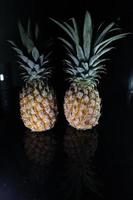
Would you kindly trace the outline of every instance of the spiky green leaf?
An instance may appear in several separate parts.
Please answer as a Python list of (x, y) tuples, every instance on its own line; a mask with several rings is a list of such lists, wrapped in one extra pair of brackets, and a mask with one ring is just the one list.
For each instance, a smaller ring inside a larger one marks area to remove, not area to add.
[(89, 12), (86, 12), (84, 23), (83, 38), (83, 47), (86, 59), (89, 59), (91, 47), (92, 33), (92, 24), (91, 17)]
[(21, 67), (26, 70), (26, 71), (30, 76), (31, 72), (31, 69), (21, 64), (20, 67)]
[(79, 64), (79, 61), (76, 57), (71, 54), (68, 54), (76, 66), (80, 65)]
[(98, 60), (94, 63), (92, 67), (95, 67), (100, 64), (109, 60), (111, 59), (100, 59)]
[(15, 47), (12, 47), (16, 52), (18, 55), (23, 55), (23, 52), (19, 49)]
[(68, 69), (67, 68), (66, 73), (67, 73), (71, 75), (74, 75), (74, 72)]
[(84, 68), (78, 67), (77, 66), (77, 70), (80, 74), (81, 73), (85, 71)]
[(93, 68), (93, 71), (105, 71), (106, 69), (105, 70), (105, 65), (100, 65), (98, 66)]
[(89, 67), (88, 63), (82, 63), (83, 66), (86, 71), (90, 70), (89, 69)]
[(75, 42), (75, 40), (72, 34), (68, 29), (68, 28), (63, 25), (63, 24), (52, 18), (49, 18), (54, 22), (67, 33), (74, 42)]
[(39, 52), (37, 48), (35, 46), (32, 50), (32, 57), (34, 58), (35, 62), (39, 59)]
[(9, 40), (6, 41), (9, 42), (12, 46), (16, 47), (16, 45), (13, 41)]
[(105, 55), (105, 54), (115, 48), (111, 47), (109, 48), (107, 48), (102, 51), (99, 53), (91, 57), (90, 62), (89, 60), (89, 65), (92, 66), (101, 56)]
[(82, 48), (80, 45), (77, 45), (76, 50), (77, 48), (77, 56), (79, 60), (85, 60), (85, 56)]
[(29, 37), (25, 31), (20, 21), (18, 24), (18, 26), (20, 34), (21, 40), (23, 44), (27, 49), (28, 52), (30, 53), (35, 45), (34, 44), (34, 43)]
[(73, 50), (73, 46), (66, 40), (64, 38), (58, 37), (59, 41), (60, 40), (67, 46), (72, 50)]
[(89, 74), (85, 74), (85, 78), (89, 78)]
[(80, 46), (80, 42), (78, 30), (77, 24), (75, 19), (73, 18), (72, 17), (73, 27), (74, 25), (75, 37), (75, 41), (77, 56), (79, 60), (81, 60), (85, 59), (84, 53), (82, 47)]
[(45, 55), (44, 59), (47, 60), (45, 59), (49, 59), (48, 58), (52, 53), (54, 51), (51, 51), (46, 54)]
[(48, 60), (47, 60), (43, 62), (42, 65), (42, 66), (49, 62)]
[(34, 68), (35, 64), (36, 63), (32, 62), (29, 58), (27, 64), (32, 70)]
[(43, 65), (44, 59), (44, 54), (43, 54), (39, 57), (41, 66)]
[[(45, 71), (45, 69), (41, 69), (36, 72), (39, 74)], [(45, 74), (49, 74), (51, 72), (45, 72)]]
[[(74, 69), (74, 65), (70, 62), (65, 62), (64, 60), (64, 63), (67, 67), (69, 69)], [(66, 69), (63, 70), (66, 71)]]
[(95, 43), (94, 42), (94, 47), (98, 45), (105, 37), (107, 34), (112, 28), (115, 24), (114, 22), (113, 22), (109, 24), (101, 33), (98, 37)]
[(67, 54), (74, 54), (74, 50), (73, 53), (68, 47), (64, 45), (64, 49), (66, 50)]
[(111, 43), (122, 38), (127, 36), (129, 34), (125, 33), (121, 33), (123, 34), (119, 34), (105, 40), (97, 45), (94, 49), (94, 53), (96, 53), (101, 47), (103, 49), (104, 48), (110, 44)]
[(64, 22), (65, 26), (66, 26), (73, 36), (75, 39), (75, 32), (73, 28), (66, 22)]
[(22, 55), (18, 55), (19, 58), (21, 58), (21, 60), (27, 64), (28, 62), (28, 58), (26, 56)]
[(121, 28), (118, 27), (114, 27), (116, 28), (112, 28), (110, 31), (109, 29), (109, 33), (116, 32), (117, 31), (121, 31)]
[(34, 69), (38, 72), (40, 67), (39, 64), (35, 64), (37, 65), (34, 65)]
[(74, 28), (74, 32), (76, 45), (79, 45), (79, 36), (77, 24), (75, 18), (72, 18), (72, 20)]

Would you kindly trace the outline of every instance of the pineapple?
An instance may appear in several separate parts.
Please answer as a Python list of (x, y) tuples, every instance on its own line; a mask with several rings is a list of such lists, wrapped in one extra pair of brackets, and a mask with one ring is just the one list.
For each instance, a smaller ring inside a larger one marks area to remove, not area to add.
[[(12, 46), (12, 47), (16, 52), (19, 59), (19, 66), (23, 69), (22, 78), (25, 84), (20, 93), (20, 111), (21, 117), (25, 126), (34, 132), (40, 132), (48, 130), (54, 127), (58, 113), (57, 108), (56, 98), (52, 87), (48, 84), (48, 80), (51, 75), (51, 69), (49, 66), (50, 61), (49, 58), (50, 52), (45, 55), (43, 54), (45, 53), (40, 53), (35, 43), (38, 39), (38, 35), (39, 31), (37, 24), (35, 27), (35, 35), (34, 37), (36, 41), (34, 42), (31, 35), (31, 29), (30, 20), (28, 23), (28, 28), (26, 32), (20, 22), (18, 25), (21, 39), (26, 51), (25, 51), (25, 52), (19, 49), (15, 43), (11, 41), (9, 41)], [(25, 55), (26, 52), (28, 53)]]
[[(64, 100), (64, 112), (67, 120), (72, 127), (83, 130), (91, 129), (98, 124), (101, 112), (101, 98), (99, 97), (99, 93), (97, 87), (100, 78), (100, 74), (105, 72), (105, 61), (108, 60), (103, 57), (106, 53), (112, 51), (113, 47), (108, 46), (113, 42), (126, 36), (126, 33), (122, 33), (116, 34), (115, 32), (119, 31), (121, 29), (117, 27), (116, 28), (115, 23), (111, 23), (106, 27), (102, 31), (100, 26), (95, 39), (91, 36), (93, 36), (92, 22), (91, 17), (89, 12), (87, 11), (85, 16), (83, 30), (83, 38), (81, 38), (78, 29), (77, 24), (74, 18), (73, 18), (68, 22), (61, 23), (53, 19), (50, 19), (53, 21), (64, 30), (71, 40), (71, 41), (65, 39), (61, 37), (59, 38), (63, 43), (67, 52), (67, 58), (63, 60), (66, 66), (65, 72), (69, 74), (70, 87), (66, 92)], [(110, 35), (114, 32), (115, 36)]]

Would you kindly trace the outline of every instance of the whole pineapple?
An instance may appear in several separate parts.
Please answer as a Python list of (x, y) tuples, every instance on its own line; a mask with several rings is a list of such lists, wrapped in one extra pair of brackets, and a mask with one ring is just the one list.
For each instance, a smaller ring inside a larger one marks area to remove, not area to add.
[(66, 118), (70, 125), (75, 128), (84, 130), (93, 128), (94, 126), (98, 124), (101, 108), (101, 101), (97, 87), (98, 83), (99, 83), (100, 73), (105, 72), (105, 61), (108, 59), (102, 59), (105, 54), (114, 48), (109, 46), (112, 42), (122, 38), (128, 35), (124, 33), (122, 34), (117, 34), (114, 36), (109, 35), (120, 30), (118, 27), (115, 27), (115, 23), (110, 24), (101, 31), (101, 25), (98, 30), (97, 35), (95, 41), (93, 37), (92, 21), (89, 12), (86, 12), (83, 29), (83, 38), (80, 38), (80, 36), (76, 22), (73, 17), (70, 21), (72, 25), (68, 22), (61, 23), (53, 19), (52, 20), (63, 29), (70, 38), (71, 42), (63, 38), (59, 38), (64, 44), (67, 51), (67, 57), (64, 61), (66, 66), (65, 72), (69, 74), (69, 80), (71, 83), (69, 88), (65, 95), (64, 102), (64, 110)]
[[(11, 43), (12, 47), (16, 52), (19, 59), (19, 66), (23, 69), (22, 78), (25, 83), (25, 84), (20, 94), (20, 109), (21, 117), (25, 126), (31, 130), (31, 131), (40, 132), (48, 130), (54, 127), (58, 113), (57, 108), (56, 98), (52, 87), (49, 86), (48, 81), (49, 78), (51, 74), (51, 69), (48, 64), (50, 63), (50, 61), (49, 57), (50, 53), (45, 54), (41, 53), (41, 55), (38, 49), (37, 50), (36, 44), (38, 40), (38, 36), (39, 30), (37, 24), (35, 27), (35, 35), (31, 37), (31, 28), (30, 21), (29, 21), (28, 25), (28, 29), (29, 30), (25, 31), (21, 23), (18, 24), (20, 34), (22, 42), (25, 48), (25, 53), (27, 53), (27, 57), (23, 51), (18, 48), (14, 42), (10, 41), (9, 42)], [(36, 41), (34, 42), (32, 38), (34, 37)]]

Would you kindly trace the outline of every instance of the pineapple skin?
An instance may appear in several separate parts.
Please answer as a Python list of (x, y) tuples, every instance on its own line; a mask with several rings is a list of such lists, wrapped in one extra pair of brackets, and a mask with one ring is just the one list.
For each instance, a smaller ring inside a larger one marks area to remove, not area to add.
[(25, 126), (34, 132), (42, 132), (50, 129), (54, 127), (56, 120), (58, 112), (57, 109), (56, 98), (54, 94), (52, 89), (47, 88), (42, 84), (33, 84), (33, 86), (28, 86), (22, 89), (22, 91), (20, 94), (20, 112), (22, 120)]
[(80, 83), (81, 84), (76, 83), (72, 83), (70, 86), (69, 90), (66, 92), (64, 100), (64, 112), (67, 120), (71, 126), (79, 130), (84, 130), (91, 129), (96, 125), (98, 124), (98, 121), (100, 117), (101, 104), (101, 100), (99, 96), (98, 90), (92, 86), (86, 86)]

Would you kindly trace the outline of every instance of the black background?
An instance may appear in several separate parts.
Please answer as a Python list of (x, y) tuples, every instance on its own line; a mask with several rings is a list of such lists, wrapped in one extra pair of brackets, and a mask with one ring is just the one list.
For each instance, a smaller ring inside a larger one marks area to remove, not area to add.
[[(9, 199), (15, 199), (12, 187), (14, 188), (23, 185), (23, 173), (25, 173), (24, 168), (18, 164), (18, 160), (21, 160), (22, 166), (24, 162), (20, 159), (22, 155), (18, 153), (20, 146), (17, 144), (21, 137), (18, 133), (23, 129), (22, 123), (19, 119), (18, 106), (18, 95), (19, 85), (18, 70), (14, 61), (14, 55), (7, 42), (8, 39), (18, 41), (19, 37), (18, 35), (17, 24), (19, 18), (24, 24), (29, 17), (34, 21), (38, 23), (41, 29), (46, 42), (49, 38), (53, 38), (55, 41), (55, 58), (54, 63), (56, 71), (54, 81), (60, 103), (62, 103), (64, 92), (64, 88), (63, 74), (60, 67), (61, 63), (60, 60), (62, 56), (60, 52), (61, 48), (55, 38), (62, 32), (49, 20), (48, 16), (60, 20), (66, 20), (70, 17), (74, 16), (79, 22), (81, 24), (86, 10), (90, 11), (95, 25), (96, 26), (103, 21), (107, 23), (116, 20), (125, 32), (133, 32), (133, 10), (132, 1), (130, 0), (123, 1), (111, 0), (105, 1), (101, 0), (64, 0), (60, 1), (52, 0), (44, 1), (46, 0), (25, 0), (21, 1), (13, 0), (0, 0), (0, 73), (6, 73), (6, 82), (0, 82), (0, 99), (1, 121), (0, 131), (1, 137), (0, 141), (1, 147), (1, 151), (0, 155), (1, 159), (0, 164), (0, 188), (4, 187), (11, 192)], [(133, 74), (133, 37), (129, 35), (129, 37), (120, 41), (116, 44), (117, 48), (110, 56), (112, 60), (107, 64), (108, 74), (102, 78), (101, 84), (99, 86), (100, 93), (103, 100), (102, 116), (101, 116), (99, 128), (99, 144), (97, 152), (97, 160), (96, 162), (98, 170), (101, 174), (107, 186), (104, 188), (106, 195), (106, 199), (127, 199), (125, 200), (133, 199), (133, 192), (132, 188), (133, 184), (133, 131), (132, 125), (133, 103), (133, 96), (132, 98), (133, 86), (132, 82)], [(28, 188), (27, 193), (31, 191), (33, 188), (25, 186)], [(2, 100), (3, 98), (7, 100), (5, 104)], [(22, 196), (26, 191), (21, 191)], [(20, 197), (16, 197), (16, 199), (21, 199)], [(4, 185), (5, 181), (7, 185)]]

